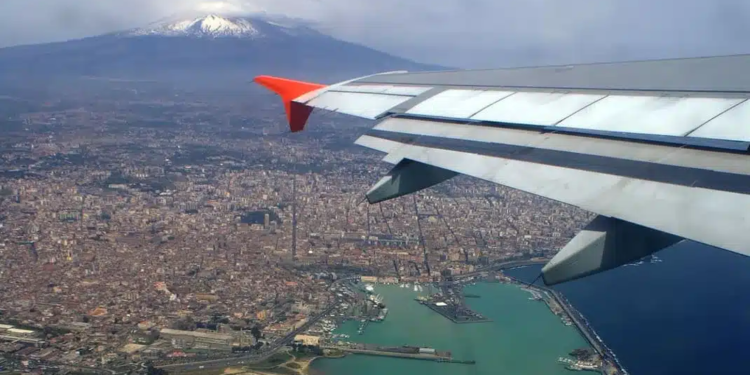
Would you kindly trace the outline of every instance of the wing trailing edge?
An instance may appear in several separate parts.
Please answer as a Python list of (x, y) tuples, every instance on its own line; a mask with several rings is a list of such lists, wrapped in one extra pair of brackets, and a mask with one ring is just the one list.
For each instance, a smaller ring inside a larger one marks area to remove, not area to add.
[(254, 81), (280, 96), (284, 104), (287, 117), (291, 132), (297, 132), (303, 130), (313, 108), (293, 100), (306, 94), (325, 87), (325, 85), (271, 76), (262, 75), (255, 78)]

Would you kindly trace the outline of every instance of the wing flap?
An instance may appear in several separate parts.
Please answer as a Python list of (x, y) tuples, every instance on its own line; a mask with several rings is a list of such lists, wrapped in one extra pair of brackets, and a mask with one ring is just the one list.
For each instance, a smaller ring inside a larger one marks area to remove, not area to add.
[(750, 209), (750, 195), (638, 179), (609, 174), (491, 156), (468, 152), (405, 144), (391, 153), (390, 157), (402, 159), (406, 158), (489, 181), (575, 206), (593, 212), (656, 229), (677, 236), (690, 239), (750, 256), (750, 232), (746, 230), (748, 223), (747, 213)]
[[(572, 168), (576, 166), (572, 162), (573, 158), (592, 165), (594, 157), (603, 158), (603, 164), (611, 164), (614, 168), (619, 160), (626, 160), (631, 162), (630, 168), (632, 172), (620, 169), (620, 173), (627, 173), (632, 176), (641, 176), (648, 175), (648, 169), (658, 172), (684, 175), (692, 184), (699, 180), (700, 175), (690, 173), (702, 170), (744, 175), (750, 174), (750, 166), (744, 153), (734, 153), (716, 152), (685, 147), (638, 143), (627, 141), (559, 133), (550, 133), (534, 129), (518, 129), (401, 118), (389, 118), (382, 121), (368, 133), (382, 138), (410, 142), (421, 135), (420, 143), (435, 147), (464, 146), (473, 142), (471, 149), (475, 152), (484, 152), (494, 156), (513, 155), (537, 162), (553, 163)], [(549, 156), (532, 158), (528, 148), (535, 148), (537, 153), (547, 152)], [(687, 168), (671, 171), (667, 170), (664, 166)], [(638, 169), (645, 172), (636, 175)], [(639, 165), (634, 162), (651, 163)], [(579, 163), (578, 168), (587, 167)]]
[(750, 209), (750, 166), (745, 153), (730, 153), (591, 138), (526, 130), (500, 128), (429, 121), (391, 118), (383, 121), (360, 139), (359, 143), (388, 153), (387, 158), (392, 161), (409, 159), (479, 178), (579, 207), (586, 210), (745, 254), (750, 254), (750, 234), (741, 229), (749, 224), (747, 214)]

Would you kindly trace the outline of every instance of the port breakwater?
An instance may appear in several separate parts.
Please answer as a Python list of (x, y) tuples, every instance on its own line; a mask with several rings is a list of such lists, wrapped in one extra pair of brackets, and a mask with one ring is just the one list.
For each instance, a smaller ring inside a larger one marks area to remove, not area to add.
[(331, 346), (323, 346), (320, 348), (337, 350), (348, 353), (364, 355), (380, 356), (431, 361), (445, 363), (470, 364), (475, 364), (475, 360), (460, 360), (447, 356), (443, 356), (435, 354), (411, 353), (381, 349), (369, 349), (351, 348), (343, 346), (338, 346), (335, 345)]
[[(535, 284), (530, 284), (509, 275), (505, 274), (511, 281), (514, 284), (522, 285), (528, 289), (546, 293), (551, 298), (557, 303), (570, 318), (577, 330), (603, 359), (606, 362), (617, 369), (618, 373), (627, 374), (627, 372), (621, 365), (612, 351), (607, 347), (603, 341), (589, 325), (581, 313), (577, 311), (567, 299), (558, 292), (546, 286)], [(600, 372), (605, 373), (604, 367)]]

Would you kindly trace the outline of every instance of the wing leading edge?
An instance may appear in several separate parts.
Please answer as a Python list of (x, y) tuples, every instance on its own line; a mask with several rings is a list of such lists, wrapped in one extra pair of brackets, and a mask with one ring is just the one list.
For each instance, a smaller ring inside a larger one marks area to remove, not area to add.
[[(610, 269), (636, 260), (685, 239), (693, 240), (750, 256), (750, 164), (748, 158), (750, 139), (750, 75), (745, 74), (750, 63), (750, 55), (541, 68), (419, 73), (383, 73), (323, 87), (306, 83), (294, 84), (307, 90), (288, 100), (296, 106), (323, 109), (381, 121), (355, 143), (386, 153), (383, 160), (396, 166), (366, 194), (371, 203), (408, 194), (432, 186), (461, 173), (562, 202), (599, 214), (542, 269), (545, 283), (555, 284)], [(660, 70), (671, 71), (669, 76), (653, 76)], [(257, 77), (261, 84), (269, 78)]]

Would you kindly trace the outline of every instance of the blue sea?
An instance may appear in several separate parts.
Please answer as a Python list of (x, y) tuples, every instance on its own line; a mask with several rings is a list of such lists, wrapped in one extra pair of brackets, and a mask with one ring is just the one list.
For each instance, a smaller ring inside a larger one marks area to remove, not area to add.
[[(663, 262), (624, 267), (554, 287), (565, 295), (586, 318), (631, 375), (696, 374), (750, 374), (750, 258), (691, 242), (684, 242), (656, 254)], [(539, 273), (540, 266), (507, 271), (512, 275), (531, 282)]]

